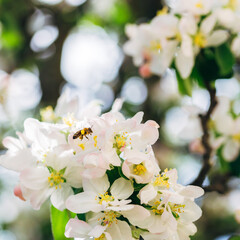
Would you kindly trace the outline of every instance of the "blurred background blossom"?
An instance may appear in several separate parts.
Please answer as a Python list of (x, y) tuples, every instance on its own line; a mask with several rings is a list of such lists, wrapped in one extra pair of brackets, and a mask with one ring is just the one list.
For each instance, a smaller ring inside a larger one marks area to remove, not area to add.
[[(200, 112), (206, 110), (209, 105), (209, 94), (204, 90), (195, 85), (192, 97), (184, 97), (179, 94), (175, 72), (169, 69), (162, 77), (153, 77), (147, 80), (143, 79), (129, 57), (124, 56), (122, 47), (126, 40), (124, 30), (126, 23), (136, 23), (149, 22), (162, 7), (163, 2), (158, 0), (28, 0), (0, 0), (0, 130), (0, 137), (1, 141), (6, 135), (14, 135), (16, 130), (22, 130), (23, 120), (27, 117), (33, 117), (40, 118), (40, 110), (50, 105), (56, 106), (57, 99), (65, 94), (70, 100), (76, 97), (79, 103), (78, 108), (82, 109), (93, 100), (97, 99), (101, 104), (103, 113), (111, 108), (115, 98), (120, 97), (124, 99), (122, 111), (126, 116), (132, 116), (140, 110), (145, 112), (145, 120), (152, 119), (160, 124), (160, 139), (154, 149), (161, 168), (176, 167), (179, 173), (179, 181), (184, 184), (189, 184), (197, 177), (201, 164), (201, 155), (189, 151), (189, 142), (201, 135), (200, 127), (196, 128), (196, 120), (189, 110), (198, 108)], [(13, 188), (17, 181), (17, 175), (0, 167), (0, 240), (35, 240), (52, 239), (49, 217), (49, 204), (45, 203), (44, 207), (38, 212), (32, 211), (28, 204), (17, 199), (13, 194)], [(206, 194), (198, 203), (204, 208), (204, 215), (197, 223), (199, 231), (192, 239), (197, 240), (227, 240), (231, 235), (240, 231), (239, 221), (240, 197), (239, 179), (233, 178), (229, 184), (235, 189), (224, 195), (214, 192)], [(235, 77), (230, 80), (220, 79), (216, 82), (217, 95), (237, 99), (240, 95), (239, 68), (237, 65)], [(239, 98), (234, 104), (235, 112), (240, 112)], [(170, 1), (173, 6), (177, 1)], [(4, 151), (2, 144), (0, 151)], [(209, 184), (206, 179), (205, 185)]]

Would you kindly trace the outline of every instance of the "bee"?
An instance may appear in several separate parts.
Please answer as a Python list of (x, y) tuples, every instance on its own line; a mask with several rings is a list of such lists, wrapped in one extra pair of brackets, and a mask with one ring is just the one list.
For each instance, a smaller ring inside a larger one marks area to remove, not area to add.
[(80, 138), (78, 139), (83, 140), (84, 135), (88, 140), (88, 136), (86, 135), (91, 135), (93, 132), (91, 128), (85, 128), (83, 129), (78, 131), (73, 135), (73, 139), (75, 139)]

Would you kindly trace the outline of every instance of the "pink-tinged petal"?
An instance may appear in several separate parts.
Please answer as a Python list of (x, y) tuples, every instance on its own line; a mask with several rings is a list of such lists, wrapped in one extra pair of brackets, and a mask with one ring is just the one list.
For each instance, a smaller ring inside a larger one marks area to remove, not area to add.
[(157, 190), (150, 184), (148, 184), (148, 185), (141, 189), (139, 193), (140, 201), (141, 199), (141, 204), (146, 204), (150, 201), (154, 199), (157, 195)]
[(74, 193), (71, 187), (68, 185), (64, 183), (61, 186), (61, 188), (59, 188), (53, 192), (50, 199), (53, 206), (61, 211), (65, 209), (65, 203), (69, 196), (73, 195)]
[(124, 99), (122, 98), (119, 98), (115, 99), (115, 100), (112, 106), (111, 112), (115, 113), (113, 112), (119, 112), (122, 108), (123, 102), (124, 104)]
[(131, 174), (130, 168), (129, 167), (127, 163), (125, 162), (123, 162), (122, 169), (123, 174), (128, 178), (130, 178)]
[(70, 219), (67, 224), (65, 230), (65, 236), (68, 238), (83, 238), (87, 237), (88, 232), (91, 231), (91, 226), (85, 222), (77, 219), (77, 218), (73, 219)]
[(100, 194), (104, 194), (109, 188), (110, 187), (110, 183), (109, 183), (107, 175), (104, 175), (103, 177), (95, 179), (83, 179), (83, 187), (84, 191), (90, 191), (96, 194), (96, 195)]
[(25, 147), (26, 147), (26, 145), (22, 143), (19, 139), (11, 137), (8, 137), (4, 138), (2, 142), (3, 146), (12, 152), (16, 152)]
[(139, 221), (142, 221), (150, 216), (150, 212), (148, 210), (141, 206), (135, 205), (133, 206), (135, 207), (128, 211), (122, 211), (122, 215), (127, 218), (130, 222), (131, 224), (136, 225), (137, 225)]
[(151, 127), (159, 128), (160, 127), (159, 124), (158, 125), (155, 121), (151, 120), (149, 120), (144, 124)]
[(183, 196), (185, 197), (192, 198), (197, 198), (203, 195), (204, 193), (204, 191), (201, 187), (195, 186), (188, 185), (190, 186), (183, 187), (178, 193)]
[(152, 75), (149, 64), (145, 64), (143, 65), (139, 68), (139, 72), (140, 76), (144, 78), (148, 78)]
[(66, 208), (75, 213), (85, 213), (90, 211), (95, 212), (99, 212), (103, 209), (102, 205), (98, 204), (97, 200), (97, 196), (96, 194), (92, 192), (86, 191), (69, 197), (66, 202)]
[(90, 169), (85, 169), (82, 174), (82, 177), (87, 179), (100, 178), (104, 176), (106, 172), (106, 169), (96, 168), (88, 168)]
[(140, 124), (142, 121), (144, 113), (143, 112), (139, 112), (135, 114), (132, 118), (132, 120), (135, 120), (137, 124)]
[(112, 239), (127, 240), (132, 240), (132, 234), (130, 226), (124, 221), (117, 220), (117, 224), (112, 224), (107, 230), (107, 232), (111, 235)]
[(36, 163), (36, 158), (32, 155), (31, 150), (26, 148), (27, 149), (22, 149), (12, 154), (13, 153), (6, 154), (2, 156), (0, 156), (0, 165), (10, 170), (12, 170), (18, 172), (19, 172), (25, 169), (26, 168), (34, 166)]
[(146, 144), (148, 144), (152, 145), (157, 141), (159, 137), (159, 133), (158, 129), (154, 126), (150, 126), (150, 125), (145, 123), (143, 126), (141, 134), (142, 141)]
[(128, 180), (123, 179), (125, 178), (118, 178), (118, 179), (114, 181), (113, 185), (111, 187), (110, 191), (112, 196), (117, 199), (126, 199), (131, 196), (134, 191), (134, 189), (131, 182)]
[(22, 189), (21, 191), (21, 187), (22, 186), (18, 185), (14, 187), (14, 195), (20, 199), (24, 201), (26, 201), (26, 200), (23, 196)]
[(39, 210), (41, 206), (49, 197), (52, 194), (53, 190), (53, 189), (46, 188), (38, 191), (32, 191), (30, 197), (30, 204), (32, 205), (33, 209), (38, 210)]
[(44, 188), (48, 188), (49, 186), (48, 182), (48, 178), (50, 175), (48, 170), (46, 169), (48, 168), (39, 168), (35, 167), (37, 168), (28, 168), (24, 170), (20, 173), (20, 182), (27, 188), (35, 190), (39, 190)]

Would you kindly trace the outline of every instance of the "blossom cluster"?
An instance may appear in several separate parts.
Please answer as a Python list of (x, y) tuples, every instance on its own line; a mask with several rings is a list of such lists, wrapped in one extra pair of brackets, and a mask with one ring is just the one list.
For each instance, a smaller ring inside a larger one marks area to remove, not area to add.
[(173, 1), (169, 1), (170, 10), (166, 7), (159, 11), (156, 17), (153, 18), (150, 23), (144, 23), (139, 25), (131, 24), (126, 27), (126, 32), (130, 40), (124, 46), (125, 53), (133, 57), (134, 64), (140, 68), (140, 73), (143, 77), (147, 77), (152, 74), (161, 75), (165, 72), (167, 68), (174, 66), (177, 70), (183, 79), (188, 78), (192, 73), (196, 58), (202, 49), (213, 47), (218, 47), (224, 43), (228, 43), (234, 55), (240, 56), (240, 28), (238, 23), (240, 18), (240, 0), (183, 0)]
[[(42, 118), (49, 121), (45, 122), (30, 118), (25, 120), (23, 133), (17, 132), (18, 138), (6, 137), (3, 142), (4, 146), (9, 150), (0, 159), (0, 165), (20, 173), (19, 184), (15, 189), (15, 195), (24, 200), (28, 200), (34, 209), (39, 209), (44, 202), (49, 198), (53, 206), (61, 211), (65, 209), (84, 217), (85, 221), (77, 217), (69, 220), (66, 226), (65, 235), (68, 237), (101, 240), (121, 239), (130, 240), (142, 238), (146, 240), (161, 239), (187, 239), (196, 232), (196, 226), (192, 223), (201, 217), (201, 209), (193, 200), (203, 195), (202, 188), (195, 186), (183, 186), (177, 182), (177, 173), (175, 169), (161, 171), (155, 158), (152, 146), (159, 138), (158, 125), (154, 120), (142, 123), (143, 113), (139, 112), (131, 118), (127, 119), (119, 112), (121, 102), (115, 103), (111, 112), (100, 115), (100, 105), (93, 103), (78, 111), (76, 98), (68, 102), (63, 95), (54, 111), (50, 106), (41, 112)], [(72, 109), (71, 114), (67, 113), (66, 109)]]
[[(231, 99), (225, 96), (218, 96), (217, 99), (218, 104), (211, 115), (208, 125), (210, 137), (209, 142), (211, 146), (215, 153), (219, 150), (224, 160), (230, 162), (236, 160), (240, 153), (240, 128), (239, 103), (239, 98)], [(184, 138), (188, 141), (190, 141), (190, 150), (201, 153), (205, 152), (202, 146), (200, 138), (202, 137), (203, 133), (201, 126), (201, 122), (199, 118), (199, 114), (203, 114), (206, 112), (204, 110), (196, 106), (192, 105), (185, 105), (184, 108), (188, 115), (188, 122), (186, 126), (185, 125), (179, 134), (180, 138)]]

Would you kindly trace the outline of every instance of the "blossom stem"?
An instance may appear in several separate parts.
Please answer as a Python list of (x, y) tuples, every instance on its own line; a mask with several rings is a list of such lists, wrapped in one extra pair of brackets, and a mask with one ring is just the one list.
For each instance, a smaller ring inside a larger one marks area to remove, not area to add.
[(200, 171), (198, 176), (192, 184), (198, 186), (202, 186), (203, 183), (210, 170), (212, 165), (210, 159), (211, 161), (212, 151), (213, 151), (211, 145), (210, 147), (209, 138), (209, 134), (208, 123), (210, 119), (211, 115), (218, 103), (216, 97), (216, 89), (211, 87), (210, 81), (206, 81), (205, 83), (206, 87), (209, 92), (210, 96), (210, 106), (206, 114), (202, 115), (202, 114), (199, 115), (203, 132), (202, 141), (201, 139), (205, 152), (204, 150), (203, 161), (203, 165)]

